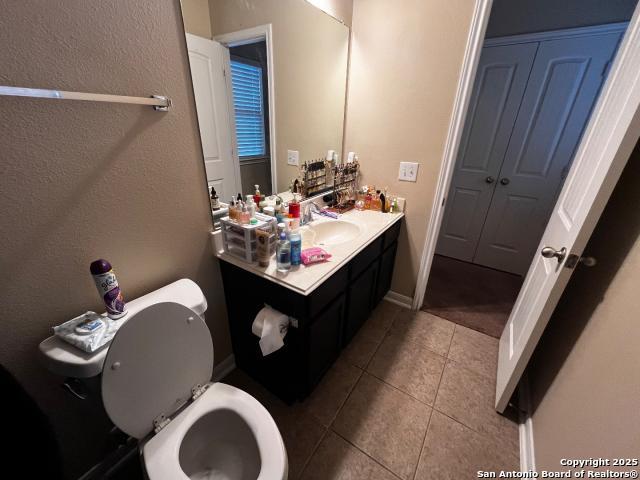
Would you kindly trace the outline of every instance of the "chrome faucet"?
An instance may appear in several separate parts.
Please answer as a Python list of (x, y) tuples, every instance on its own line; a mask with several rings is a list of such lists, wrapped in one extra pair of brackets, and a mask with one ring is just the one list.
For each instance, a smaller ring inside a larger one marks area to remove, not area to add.
[(314, 202), (309, 202), (304, 205), (301, 217), (300, 226), (305, 225), (314, 220), (312, 215), (314, 211), (319, 214), (323, 210)]

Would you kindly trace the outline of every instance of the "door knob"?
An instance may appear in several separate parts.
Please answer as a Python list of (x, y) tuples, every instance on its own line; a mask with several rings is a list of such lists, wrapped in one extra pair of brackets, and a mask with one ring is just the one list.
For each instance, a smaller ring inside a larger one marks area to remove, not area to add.
[(485, 180), (486, 182), (486, 183), (490, 184), (494, 182), (495, 181), (494, 177), (491, 176), (487, 176)]
[(558, 263), (562, 263), (567, 253), (567, 249), (563, 246), (559, 251), (551, 247), (544, 247), (541, 251), (541, 255), (546, 258), (557, 258)]
[(507, 185), (511, 182), (510, 181), (509, 179), (505, 177), (500, 180), (500, 183), (503, 185)]

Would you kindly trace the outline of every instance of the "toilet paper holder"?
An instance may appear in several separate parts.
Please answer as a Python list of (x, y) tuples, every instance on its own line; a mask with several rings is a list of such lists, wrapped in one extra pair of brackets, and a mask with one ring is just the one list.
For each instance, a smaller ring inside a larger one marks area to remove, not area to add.
[(258, 312), (253, 322), (251, 328), (253, 334), (260, 338), (259, 343), (263, 356), (268, 355), (278, 350), (284, 346), (284, 340), (290, 326), (294, 328), (298, 328), (298, 320), (283, 313), (265, 304), (263, 308)]

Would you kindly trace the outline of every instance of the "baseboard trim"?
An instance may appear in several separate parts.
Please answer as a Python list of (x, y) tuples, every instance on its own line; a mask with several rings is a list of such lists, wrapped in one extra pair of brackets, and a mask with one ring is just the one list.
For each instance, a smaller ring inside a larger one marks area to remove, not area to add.
[(233, 354), (232, 354), (227, 357), (224, 360), (214, 367), (213, 371), (212, 380), (216, 382), (219, 381), (235, 369), (235, 358)]
[(390, 290), (385, 296), (384, 299), (390, 302), (405, 308), (410, 309), (412, 308), (413, 301), (413, 297), (406, 296)]
[(525, 374), (521, 379), (519, 387), (519, 401), (520, 415), (519, 432), (520, 454), (520, 464), (522, 472), (535, 471), (535, 453), (534, 446), (533, 425), (531, 415), (531, 402), (528, 378)]

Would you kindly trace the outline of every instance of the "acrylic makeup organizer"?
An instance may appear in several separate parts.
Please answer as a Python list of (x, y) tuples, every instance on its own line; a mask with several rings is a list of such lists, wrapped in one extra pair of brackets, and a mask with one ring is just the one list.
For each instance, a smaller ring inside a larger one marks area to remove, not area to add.
[(259, 228), (263, 230), (267, 230), (271, 231), (269, 240), (270, 250), (275, 250), (275, 246), (277, 226), (277, 221), (275, 217), (258, 213), (254, 216), (259, 222), (255, 224), (241, 224), (230, 219), (228, 216), (220, 219), (224, 251), (244, 260), (249, 263), (257, 263), (257, 243), (256, 230)]
[(333, 167), (333, 175), (334, 179), (333, 190), (333, 197), (334, 197), (332, 210), (342, 213), (354, 208), (358, 185), (359, 169), (359, 164), (357, 160), (344, 164), (338, 164)]

